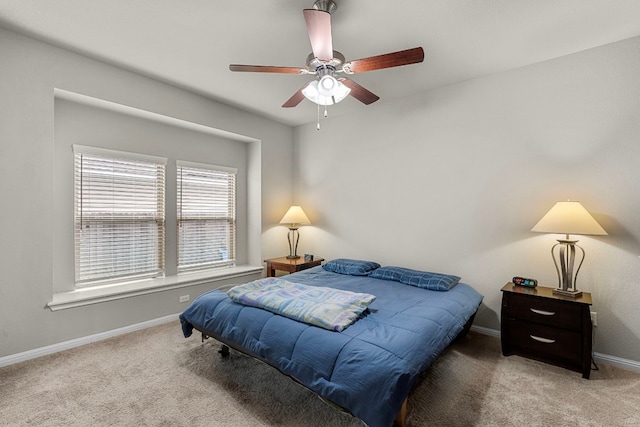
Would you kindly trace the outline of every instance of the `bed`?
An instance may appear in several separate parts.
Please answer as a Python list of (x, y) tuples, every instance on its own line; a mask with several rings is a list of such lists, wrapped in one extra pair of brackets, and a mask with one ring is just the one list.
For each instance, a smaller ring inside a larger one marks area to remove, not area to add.
[[(265, 362), (304, 385), (322, 398), (346, 410), (372, 427), (390, 427), (394, 421), (403, 422), (407, 397), (416, 379), (457, 336), (467, 331), (483, 297), (470, 286), (459, 282), (459, 277), (384, 266), (366, 261), (337, 259), (320, 266), (282, 277), (289, 282), (370, 295), (375, 297), (351, 325), (338, 332), (280, 315), (266, 309), (233, 302), (227, 292), (220, 290), (210, 291), (198, 297), (180, 316), (184, 337), (190, 337), (194, 329), (227, 345)], [(436, 276), (419, 276), (423, 273)]]

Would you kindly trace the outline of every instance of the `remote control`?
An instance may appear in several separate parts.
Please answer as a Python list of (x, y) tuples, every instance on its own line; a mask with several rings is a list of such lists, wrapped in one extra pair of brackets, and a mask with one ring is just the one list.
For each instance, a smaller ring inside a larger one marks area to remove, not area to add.
[(537, 285), (537, 280), (528, 278), (521, 277), (515, 276), (512, 280), (515, 285), (530, 287), (536, 287)]

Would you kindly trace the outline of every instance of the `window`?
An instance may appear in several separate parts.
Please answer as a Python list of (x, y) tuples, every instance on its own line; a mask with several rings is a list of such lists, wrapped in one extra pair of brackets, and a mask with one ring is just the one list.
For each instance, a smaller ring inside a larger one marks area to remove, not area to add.
[(177, 225), (178, 259), (177, 266), (178, 272), (207, 268), (235, 265), (236, 255), (236, 169), (181, 161), (177, 161)]
[(77, 286), (98, 282), (157, 276), (164, 274), (165, 262), (165, 179), (166, 159), (157, 157), (82, 146), (74, 145), (74, 183), (75, 282)]

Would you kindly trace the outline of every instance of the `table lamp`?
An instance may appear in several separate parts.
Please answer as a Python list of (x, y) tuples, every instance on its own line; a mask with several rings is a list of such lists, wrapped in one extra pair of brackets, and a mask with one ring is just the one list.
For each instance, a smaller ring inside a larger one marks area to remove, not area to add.
[[(579, 201), (567, 201), (556, 203), (531, 230), (535, 232), (565, 234), (565, 239), (557, 239), (558, 243), (552, 247), (551, 252), (558, 276), (558, 288), (553, 290), (553, 293), (576, 298), (582, 295), (582, 291), (577, 291), (576, 282), (577, 275), (584, 260), (585, 254), (584, 249), (576, 244), (578, 240), (570, 239), (570, 234), (587, 235), (604, 235), (608, 234), (583, 206)], [(582, 255), (574, 275), (575, 256), (576, 248), (580, 249)], [(558, 249), (557, 253), (553, 251)]]
[(287, 235), (288, 239), (290, 254), (285, 258), (290, 259), (297, 259), (301, 257), (297, 253), (297, 249), (299, 238), (299, 234), (298, 229), (300, 225), (309, 225), (311, 222), (300, 206), (291, 206), (280, 221), (280, 224), (288, 225), (289, 231)]

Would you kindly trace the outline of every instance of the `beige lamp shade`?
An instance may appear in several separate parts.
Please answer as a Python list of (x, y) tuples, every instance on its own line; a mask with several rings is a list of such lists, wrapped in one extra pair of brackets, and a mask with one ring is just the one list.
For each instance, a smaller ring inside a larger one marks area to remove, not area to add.
[(311, 224), (309, 219), (300, 206), (291, 206), (280, 221), (280, 224), (303, 225), (307, 225)]
[(530, 231), (536, 232), (560, 234), (595, 235), (606, 235), (608, 234), (585, 208), (577, 201), (568, 201), (564, 202), (557, 202)]

